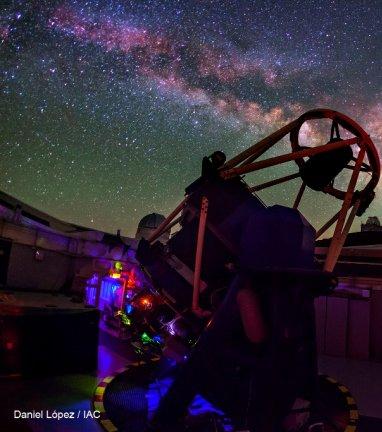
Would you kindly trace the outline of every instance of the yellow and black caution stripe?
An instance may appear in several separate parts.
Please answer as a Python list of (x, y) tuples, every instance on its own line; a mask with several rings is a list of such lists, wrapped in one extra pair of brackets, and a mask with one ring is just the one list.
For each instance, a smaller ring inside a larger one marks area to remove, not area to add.
[[(106, 388), (116, 377), (132, 368), (147, 364), (145, 360), (131, 363), (126, 367), (118, 370), (112, 375), (105, 377), (98, 385), (95, 390), (92, 402), (94, 409), (100, 412), (100, 416), (99, 421), (102, 427), (108, 432), (118, 432), (117, 428), (107, 416), (106, 411), (104, 405), (104, 395)], [(154, 362), (159, 361), (160, 357), (155, 357), (150, 360), (150, 362)]]
[(348, 388), (331, 377), (327, 376), (323, 376), (329, 383), (336, 387), (343, 397), (346, 410), (349, 412), (349, 418), (348, 423), (345, 428), (343, 432), (356, 432), (359, 419), (359, 414), (355, 399), (353, 397)]
[(94, 409), (100, 412), (99, 420), (102, 427), (108, 432), (117, 432), (117, 428), (107, 417), (103, 402), (104, 398), (104, 393), (108, 385), (115, 377), (124, 372), (126, 369), (126, 367), (115, 372), (116, 374), (105, 377), (98, 385), (95, 391), (93, 398), (93, 405)]
[[(112, 375), (106, 377), (100, 382), (95, 391), (93, 398), (93, 407), (100, 412), (100, 416), (99, 420), (102, 427), (108, 432), (118, 432), (117, 428), (107, 416), (104, 406), (104, 395), (106, 388), (116, 377), (132, 368), (149, 364), (145, 361), (130, 363), (128, 366), (117, 371)], [(347, 423), (343, 431), (346, 432), (356, 432), (359, 418), (358, 408), (355, 401), (348, 388), (331, 377), (325, 375), (321, 375), (321, 379), (323, 379), (337, 390), (343, 397), (344, 409), (348, 414), (348, 418)], [(159, 357), (154, 357), (149, 363), (159, 361)]]

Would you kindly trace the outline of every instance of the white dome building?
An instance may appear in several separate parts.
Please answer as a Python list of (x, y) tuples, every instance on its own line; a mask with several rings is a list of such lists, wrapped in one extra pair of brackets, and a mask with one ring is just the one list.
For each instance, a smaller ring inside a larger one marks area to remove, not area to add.
[[(165, 219), (165, 216), (157, 213), (152, 213), (143, 217), (139, 222), (135, 238), (139, 240), (142, 238), (148, 239), (149, 237), (156, 229)], [(170, 235), (170, 229), (161, 235), (158, 240), (162, 242), (162, 243), (166, 243), (169, 239)]]

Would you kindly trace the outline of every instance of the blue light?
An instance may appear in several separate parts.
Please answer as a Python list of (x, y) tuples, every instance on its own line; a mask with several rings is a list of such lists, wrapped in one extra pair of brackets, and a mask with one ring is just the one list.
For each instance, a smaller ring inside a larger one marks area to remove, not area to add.
[(152, 338), (155, 343), (161, 344), (163, 341), (162, 337), (159, 335), (157, 335)]
[(90, 286), (86, 286), (85, 291), (85, 301), (86, 305), (93, 306), (95, 306), (96, 300), (96, 287)]
[(116, 283), (115, 280), (109, 278), (105, 278), (102, 282), (100, 296), (102, 300), (106, 300), (107, 301), (112, 302), (114, 293), (116, 289), (120, 286), (120, 283)]
[(127, 314), (131, 314), (134, 308), (133, 307), (131, 304), (127, 304), (125, 308), (126, 315)]

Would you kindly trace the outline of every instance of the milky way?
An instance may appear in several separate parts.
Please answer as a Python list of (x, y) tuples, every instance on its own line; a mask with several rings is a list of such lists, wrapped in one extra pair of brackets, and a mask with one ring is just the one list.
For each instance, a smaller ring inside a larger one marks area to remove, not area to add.
[[(343, 112), (357, 120), (380, 147), (382, 134), (382, 20), (382, 7), (379, 1), (278, 1), (101, 1), (48, 1), (2, 2), (0, 8), (0, 188), (34, 206), (65, 220), (113, 232), (120, 228), (124, 234), (133, 235), (138, 219), (152, 210), (166, 214), (181, 199), (185, 186), (199, 175), (201, 158), (217, 149), (224, 150), (230, 157), (310, 108), (326, 106)], [(337, 211), (337, 203), (308, 194), (304, 209), (318, 224)], [(297, 183), (289, 190), (286, 185), (263, 195), (268, 202), (288, 203)], [(367, 214), (382, 214), (382, 204), (377, 199)], [(305, 139), (311, 140), (313, 130), (305, 129)]]

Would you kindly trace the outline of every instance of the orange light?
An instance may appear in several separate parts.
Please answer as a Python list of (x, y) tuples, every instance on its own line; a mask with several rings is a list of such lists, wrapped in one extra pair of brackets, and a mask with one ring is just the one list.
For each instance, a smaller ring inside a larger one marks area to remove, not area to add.
[(146, 310), (151, 309), (153, 305), (152, 301), (150, 297), (142, 297), (139, 301), (139, 303), (142, 308)]
[(112, 272), (111, 277), (115, 279), (119, 279), (121, 277), (120, 273), (113, 273)]

